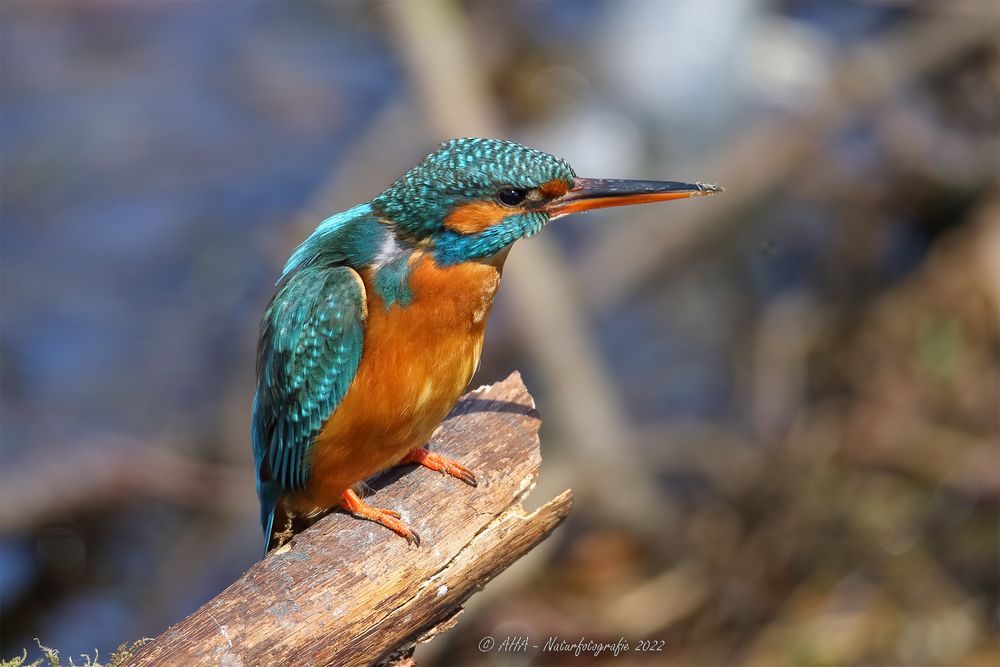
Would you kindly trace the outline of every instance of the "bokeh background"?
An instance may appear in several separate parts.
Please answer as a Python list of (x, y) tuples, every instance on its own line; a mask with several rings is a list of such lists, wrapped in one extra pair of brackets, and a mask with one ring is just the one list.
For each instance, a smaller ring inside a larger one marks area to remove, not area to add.
[(1000, 7), (994, 2), (680, 0), (672, 2), (144, 2), (3, 0), (0, 4), (0, 115), (2, 398), (0, 477), (0, 654), (9, 659), (38, 638), (70, 657), (156, 634), (224, 588), (259, 557), (260, 539), (248, 431), (257, 323), (285, 257), (322, 218), (373, 196), (446, 137), (484, 135), (514, 139), (564, 156), (585, 176), (705, 180), (725, 185), (725, 196), (568, 218), (512, 251), (475, 385), (521, 370), (543, 416), (543, 477), (535, 503), (570, 485), (579, 494), (573, 516), (553, 538), (474, 598), (457, 627), (417, 652), (421, 665), (583, 664), (582, 657), (479, 654), (475, 644), (486, 634), (666, 640), (663, 654), (593, 660), (614, 665), (997, 665), (1000, 564), (1000, 198)]

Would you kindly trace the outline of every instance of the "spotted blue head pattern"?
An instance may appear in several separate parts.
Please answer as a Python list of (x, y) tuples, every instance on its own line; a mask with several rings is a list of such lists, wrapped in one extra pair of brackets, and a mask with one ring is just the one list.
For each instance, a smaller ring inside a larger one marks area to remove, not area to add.
[(372, 201), (373, 211), (381, 218), (390, 221), (399, 236), (414, 241), (430, 240), (440, 262), (448, 264), (491, 255), (520, 238), (536, 233), (547, 222), (548, 214), (543, 211), (514, 211), (497, 224), (477, 234), (462, 234), (446, 228), (444, 223), (450, 213), (462, 205), (478, 201), (493, 201), (504, 188), (530, 190), (552, 181), (561, 181), (570, 186), (576, 174), (567, 162), (550, 154), (514, 143), (495, 139), (463, 138), (448, 141), (410, 170)]

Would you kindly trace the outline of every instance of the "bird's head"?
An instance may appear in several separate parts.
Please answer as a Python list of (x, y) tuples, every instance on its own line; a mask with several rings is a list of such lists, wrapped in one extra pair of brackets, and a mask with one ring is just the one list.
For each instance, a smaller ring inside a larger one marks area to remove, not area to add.
[(494, 139), (464, 138), (446, 142), (374, 199), (372, 205), (377, 216), (393, 226), (397, 236), (406, 241), (430, 248), (439, 263), (445, 265), (492, 257), (519, 239), (536, 234), (548, 221), (567, 214), (598, 208), (669, 200), (716, 193), (723, 189), (713, 185), (658, 181), (613, 180), (578, 178), (569, 163), (552, 155), (514, 143)]

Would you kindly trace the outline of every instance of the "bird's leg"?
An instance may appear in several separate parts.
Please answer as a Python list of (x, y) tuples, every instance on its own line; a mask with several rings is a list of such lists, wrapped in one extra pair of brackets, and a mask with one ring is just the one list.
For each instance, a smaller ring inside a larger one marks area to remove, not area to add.
[(416, 448), (411, 451), (400, 461), (399, 465), (414, 463), (422, 466), (454, 477), (474, 487), (478, 484), (475, 474), (459, 463), (437, 453), (431, 452), (425, 448)]
[(358, 518), (369, 520), (388, 528), (405, 539), (410, 543), (420, 545), (420, 536), (400, 519), (400, 514), (392, 510), (368, 506), (351, 488), (342, 493), (342, 499), (338, 506), (349, 513)]

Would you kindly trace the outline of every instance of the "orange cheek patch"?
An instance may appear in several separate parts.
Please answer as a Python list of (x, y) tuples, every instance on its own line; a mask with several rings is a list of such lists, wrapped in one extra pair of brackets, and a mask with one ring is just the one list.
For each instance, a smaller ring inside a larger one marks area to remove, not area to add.
[(474, 234), (479, 233), (499, 222), (512, 211), (493, 202), (473, 202), (457, 207), (444, 220), (444, 227), (461, 234)]
[(543, 184), (537, 189), (547, 198), (555, 198), (563, 196), (568, 192), (569, 188), (568, 184), (564, 181), (558, 179), (554, 179)]

